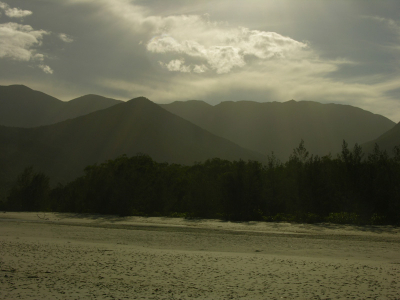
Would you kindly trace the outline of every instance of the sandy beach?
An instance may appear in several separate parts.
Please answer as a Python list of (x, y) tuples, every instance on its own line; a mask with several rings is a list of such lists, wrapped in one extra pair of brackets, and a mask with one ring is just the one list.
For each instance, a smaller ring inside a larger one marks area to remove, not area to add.
[(237, 299), (400, 299), (400, 228), (388, 226), (353, 226), (326, 224), (301, 224), (256, 222), (242, 223), (225, 222), (217, 220), (190, 220), (170, 218), (119, 217), (95, 215), (45, 213), (0, 213), (0, 299)]

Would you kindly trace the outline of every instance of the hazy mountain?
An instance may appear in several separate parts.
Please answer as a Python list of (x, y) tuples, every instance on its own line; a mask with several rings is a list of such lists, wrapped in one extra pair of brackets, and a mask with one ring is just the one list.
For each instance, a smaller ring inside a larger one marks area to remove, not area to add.
[(49, 175), (57, 181), (64, 181), (72, 179), (83, 172), (84, 167), (90, 164), (99, 163), (123, 154), (130, 156), (139, 153), (144, 153), (149, 155), (158, 162), (169, 162), (189, 164), (215, 157), (232, 160), (241, 158), (246, 159), (264, 160), (263, 156), (241, 147), (228, 140), (214, 135), (184, 119), (169, 112), (145, 98), (138, 98), (73, 119), (67, 120), (56, 124), (33, 128), (17, 128), (0, 126), (0, 172), (12, 179), (27, 166), (33, 165), (35, 169), (43, 171)]
[(395, 123), (385, 117), (349, 105), (329, 104), (324, 104), (308, 101), (297, 102), (292, 100), (284, 103), (275, 102), (261, 103), (248, 101), (232, 102), (225, 102), (212, 106), (201, 101), (174, 102), (170, 104), (160, 105), (165, 109), (188, 120), (201, 127), (215, 134), (230, 140), (246, 148), (254, 150), (266, 155), (272, 151), (282, 160), (287, 160), (293, 149), (299, 145), (302, 138), (305, 142), (305, 146), (311, 153), (321, 155), (340, 152), (343, 139), (352, 147), (356, 143), (360, 144), (374, 139), (393, 127)]
[(95, 95), (88, 95), (66, 102), (60, 100), (41, 92), (33, 90), (23, 85), (12, 85), (10, 86), (0, 86), (0, 125), (19, 127), (33, 127), (52, 124), (68, 119), (84, 115), (94, 111), (107, 108), (121, 102), (117, 100)]
[(362, 147), (365, 153), (371, 153), (374, 147), (376, 143), (379, 145), (380, 150), (386, 150), (389, 155), (393, 155), (393, 150), (395, 146), (399, 146), (400, 148), (400, 123), (399, 123), (394, 126), (394, 127), (375, 139), (362, 145)]
[(88, 95), (82, 96), (74, 99), (67, 102), (63, 102), (65, 105), (60, 111), (54, 123), (62, 121), (68, 119), (74, 118), (88, 114), (95, 111), (103, 109), (108, 108), (119, 103), (124, 102), (122, 101), (104, 97), (98, 95), (90, 94)]
[(61, 106), (63, 106), (63, 102), (55, 98), (41, 92), (33, 90), (23, 85), (13, 85), (11, 86), (0, 86), (0, 124), (8, 126), (28, 127), (46, 124), (46, 120), (58, 112)]

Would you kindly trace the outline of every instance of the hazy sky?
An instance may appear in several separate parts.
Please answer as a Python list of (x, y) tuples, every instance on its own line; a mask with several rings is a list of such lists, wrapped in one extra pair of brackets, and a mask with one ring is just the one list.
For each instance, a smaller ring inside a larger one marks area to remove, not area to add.
[(386, 116), (396, 122), (400, 121), (400, 1), (345, 0), (341, 1), (259, 0), (76, 0), (0, 0), (0, 85), (23, 84), (64, 100), (91, 93), (127, 100), (139, 96), (145, 96), (156, 103), (166, 103), (178, 100), (200, 99), (213, 104), (228, 100), (283, 101), (294, 99), (354, 105)]

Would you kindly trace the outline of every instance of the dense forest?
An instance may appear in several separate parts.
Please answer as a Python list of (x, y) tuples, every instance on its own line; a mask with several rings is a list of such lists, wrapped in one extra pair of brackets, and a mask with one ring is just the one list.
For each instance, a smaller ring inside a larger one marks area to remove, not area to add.
[(365, 155), (359, 145), (355, 145), (353, 149), (349, 149), (347, 143), (343, 140), (342, 151), (337, 157), (327, 156), (321, 157), (309, 154), (302, 141), (285, 163), (280, 162), (272, 153), (265, 164), (255, 161), (231, 161), (215, 158), (189, 166), (155, 162), (148, 155), (140, 154), (132, 157), (122, 156), (101, 164), (86, 167), (84, 175), (67, 184), (50, 188), (49, 177), (29, 166), (18, 177), (14, 185), (0, 203), (1, 210), (26, 211), (46, 211), (113, 214), (124, 216), (136, 215), (145, 216), (165, 216), (193, 218), (217, 218), (235, 221), (262, 220), (266, 221), (315, 222), (325, 222), (359, 224), (400, 224), (400, 147), (394, 147), (394, 155), (389, 155), (376, 145), (372, 153)]

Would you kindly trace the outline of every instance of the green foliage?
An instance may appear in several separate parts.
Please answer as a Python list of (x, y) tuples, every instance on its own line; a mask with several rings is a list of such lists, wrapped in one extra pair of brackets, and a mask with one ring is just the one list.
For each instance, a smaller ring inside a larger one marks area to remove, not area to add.
[(262, 220), (270, 222), (303, 222), (307, 223), (328, 222), (342, 224), (400, 224), (400, 155), (390, 157), (376, 146), (373, 152), (365, 158), (361, 148), (357, 145), (350, 151), (345, 141), (342, 146), (342, 152), (337, 158), (309, 155), (302, 140), (287, 163), (282, 163), (272, 154), (265, 165), (255, 161), (229, 161), (216, 158), (189, 166), (154, 162), (148, 155), (140, 154), (132, 157), (122, 156), (98, 165), (88, 166), (85, 170), (85, 175), (65, 185), (59, 185), (50, 191), (47, 177), (41, 173), (35, 173), (32, 168), (27, 168), (18, 178), (5, 204), (7, 209), (20, 210), (49, 210), (67, 212), (74, 212), (145, 216), (163, 216), (187, 218), (219, 218), (236, 221)]
[(355, 213), (341, 212), (339, 213), (330, 213), (328, 217), (325, 219), (327, 222), (339, 224), (359, 224), (360, 222), (360, 216), (357, 214)]
[(307, 223), (319, 223), (324, 221), (323, 217), (317, 214), (308, 212), (302, 215), (299, 220), (295, 220), (298, 222)]
[(372, 225), (382, 225), (387, 224), (387, 217), (383, 215), (380, 215), (376, 213), (375, 213), (371, 216), (369, 224), (370, 223)]
[(269, 222), (294, 222), (296, 221), (296, 217), (294, 215), (282, 213), (279, 213), (273, 216), (263, 217), (263, 220)]
[(293, 161), (301, 163), (305, 163), (307, 160), (309, 156), (309, 152), (306, 150), (304, 140), (302, 139), (298, 147), (294, 149), (292, 154), (289, 158), (289, 161)]
[(172, 212), (174, 213), (169, 214), (169, 217), (176, 218), (180, 218), (191, 219), (195, 218), (194, 214), (192, 213), (186, 212), (182, 213), (176, 212)]
[(263, 216), (262, 219), (263, 220), (267, 222), (288, 222), (307, 223), (318, 223), (324, 221), (324, 219), (320, 216), (316, 214), (310, 213), (303, 213), (295, 215), (291, 214), (279, 213), (273, 216)]

